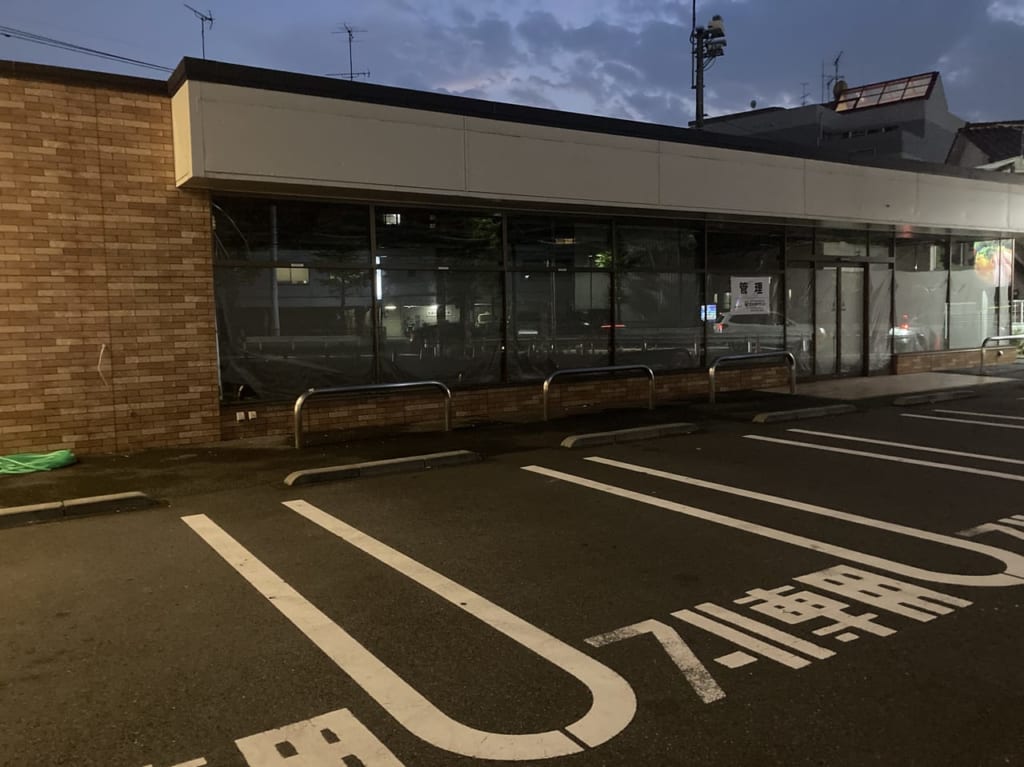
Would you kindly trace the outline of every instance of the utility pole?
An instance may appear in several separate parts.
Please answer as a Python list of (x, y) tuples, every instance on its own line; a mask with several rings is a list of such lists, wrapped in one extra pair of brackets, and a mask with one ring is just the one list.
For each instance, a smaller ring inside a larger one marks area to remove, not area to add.
[(726, 42), (723, 19), (720, 15), (714, 15), (707, 27), (698, 27), (696, 23), (696, 0), (692, 2), (693, 12), (691, 37), (691, 86), (696, 92), (696, 111), (695, 128), (702, 129), (704, 125), (704, 71), (713, 64), (715, 59), (723, 55)]
[(182, 4), (191, 11), (199, 19), (201, 26), (202, 56), (205, 60), (206, 56), (205, 43), (205, 32), (208, 24), (210, 29), (212, 30), (214, 19), (212, 12), (208, 10), (205, 14), (199, 11), (186, 3)]
[(356, 76), (364, 77), (370, 77), (370, 71), (355, 72), (353, 61), (353, 43), (355, 38), (355, 34), (367, 32), (365, 30), (352, 28), (346, 22), (342, 27), (334, 32), (336, 34), (346, 33), (348, 38), (349, 68), (348, 72), (342, 73), (335, 73), (327, 75), (332, 77), (341, 76), (348, 77), (349, 80), (353, 80)]

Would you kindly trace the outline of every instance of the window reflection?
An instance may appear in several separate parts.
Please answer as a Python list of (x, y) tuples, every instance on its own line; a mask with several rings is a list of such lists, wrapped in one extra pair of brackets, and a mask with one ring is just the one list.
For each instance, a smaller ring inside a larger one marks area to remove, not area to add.
[(509, 227), (509, 247), (511, 272), (508, 283), (510, 323), (508, 369), (510, 380), (526, 380), (544, 377), (557, 368), (606, 366), (611, 363), (610, 344), (614, 333), (611, 298), (612, 247), (610, 222), (595, 219), (585, 220), (547, 216), (511, 216)]

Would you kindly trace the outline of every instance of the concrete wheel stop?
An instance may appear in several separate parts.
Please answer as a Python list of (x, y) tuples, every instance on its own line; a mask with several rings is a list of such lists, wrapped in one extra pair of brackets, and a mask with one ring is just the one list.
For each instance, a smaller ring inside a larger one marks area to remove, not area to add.
[(482, 458), (478, 453), (464, 450), (444, 452), (320, 468), (302, 470), (290, 473), (284, 480), (286, 486), (296, 486), (390, 474), (420, 471), (438, 467), (480, 462)]

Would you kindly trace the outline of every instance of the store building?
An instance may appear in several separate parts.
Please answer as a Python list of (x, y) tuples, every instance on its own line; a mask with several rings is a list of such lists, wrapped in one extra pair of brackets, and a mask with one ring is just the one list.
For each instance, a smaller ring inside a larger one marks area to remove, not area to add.
[[(167, 82), (0, 62), (0, 281), (0, 453), (70, 447), (83, 452), (120, 451), (289, 432), (295, 396), (312, 387), (438, 379), (453, 387), (456, 423), (540, 417), (540, 382), (555, 369), (643, 363), (657, 371), (659, 402), (704, 393), (707, 364), (730, 351), (791, 350), (803, 377), (880, 374), (971, 364), (984, 337), (1009, 330), (1014, 237), (1024, 230), (1024, 188), (1015, 176), (932, 165), (841, 162), (770, 142), (188, 59)], [(411, 394), (392, 397), (361, 396), (312, 410), (313, 426), (357, 428), (441, 423), (437, 398)], [(559, 384), (555, 405), (566, 407), (643, 402), (643, 381), (616, 379)], [(730, 371), (722, 386), (747, 389), (784, 380), (782, 368)]]

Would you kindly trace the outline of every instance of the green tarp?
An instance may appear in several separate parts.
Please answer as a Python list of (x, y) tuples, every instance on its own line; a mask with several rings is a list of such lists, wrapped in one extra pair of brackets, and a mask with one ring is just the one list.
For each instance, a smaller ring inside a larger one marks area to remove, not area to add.
[(0, 474), (22, 474), (40, 471), (47, 471), (76, 463), (75, 455), (69, 450), (59, 450), (50, 453), (38, 454), (19, 454), (4, 456), (0, 456)]

